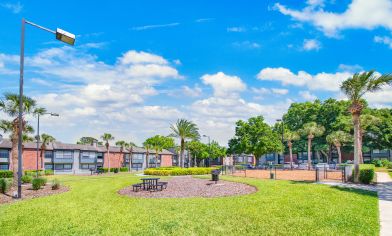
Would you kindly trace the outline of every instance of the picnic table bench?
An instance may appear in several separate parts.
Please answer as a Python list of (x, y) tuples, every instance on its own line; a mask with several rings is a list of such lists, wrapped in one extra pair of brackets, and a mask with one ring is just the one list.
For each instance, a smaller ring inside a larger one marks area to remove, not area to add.
[(139, 191), (142, 189), (148, 191), (158, 191), (156, 190), (162, 191), (162, 190), (167, 188), (168, 183), (166, 182), (158, 182), (160, 178), (145, 178), (141, 179), (144, 182), (135, 184), (132, 185), (133, 189), (133, 191)]

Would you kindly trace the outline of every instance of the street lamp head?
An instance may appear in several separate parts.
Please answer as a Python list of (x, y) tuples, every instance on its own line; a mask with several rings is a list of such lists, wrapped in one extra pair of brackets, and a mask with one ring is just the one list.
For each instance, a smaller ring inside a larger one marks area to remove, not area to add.
[(75, 35), (61, 29), (57, 28), (56, 33), (56, 39), (73, 46), (75, 42)]
[(57, 113), (50, 113), (51, 116), (54, 116), (59, 117), (59, 114)]
[(281, 122), (283, 120), (281, 119), (276, 119), (277, 122)]

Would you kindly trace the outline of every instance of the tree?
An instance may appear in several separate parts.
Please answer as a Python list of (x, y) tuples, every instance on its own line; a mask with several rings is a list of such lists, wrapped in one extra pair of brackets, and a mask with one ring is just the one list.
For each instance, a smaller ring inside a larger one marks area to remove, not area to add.
[(43, 133), (41, 136), (41, 143), (42, 141), (41, 148), (40, 156), (41, 162), (41, 167), (44, 171), (45, 167), (44, 162), (45, 164), (44, 158), (44, 154), (46, 150), (48, 144), (55, 141), (56, 140), (53, 136)]
[(131, 165), (133, 153), (133, 148), (136, 147), (136, 144), (132, 142), (127, 143), (125, 144), (125, 148), (129, 151), (130, 155), (129, 153), (129, 167), (128, 171), (131, 171), (132, 166)]
[(145, 161), (146, 165), (146, 168), (149, 168), (149, 152), (151, 148), (151, 145), (149, 143), (145, 143), (144, 141), (143, 145), (146, 150), (146, 163)]
[(162, 152), (163, 149), (167, 149), (175, 146), (173, 138), (159, 135), (155, 135), (155, 136), (149, 138), (142, 144), (147, 145), (148, 145), (155, 150), (155, 158), (154, 163), (155, 161), (155, 165), (157, 168), (157, 161), (159, 157), (159, 152)]
[(293, 132), (288, 130), (286, 130), (284, 134), (284, 139), (287, 143), (288, 149), (289, 149), (290, 163), (291, 168), (293, 168), (293, 160), (292, 147), (293, 143), (292, 142), (300, 139), (300, 137), (298, 133), (297, 132)]
[(208, 158), (209, 154), (208, 149), (208, 145), (200, 142), (201, 141), (195, 140), (194, 140), (187, 142), (186, 145), (187, 148), (194, 159), (194, 166), (197, 166), (197, 160), (202, 160)]
[[(121, 140), (119, 141), (118, 141), (114, 144), (119, 147), (120, 147), (120, 152), (122, 156), (124, 156), (123, 153), (126, 148), (128, 144), (126, 141)], [(120, 164), (120, 162), (122, 161), (118, 160)]]
[(91, 145), (95, 142), (99, 143), (98, 142), (98, 140), (92, 137), (81, 137), (79, 141), (77, 141), (77, 144), (84, 145)]
[(181, 139), (180, 140), (180, 166), (184, 168), (184, 158), (185, 142), (187, 139), (194, 140), (198, 140), (200, 137), (199, 131), (197, 125), (190, 121), (184, 119), (181, 119), (177, 120), (176, 124), (171, 125), (171, 129), (173, 133), (169, 136), (174, 137)]
[(361, 150), (359, 153), (359, 163), (362, 164), (363, 164), (363, 141), (364, 135), (365, 135), (368, 128), (374, 125), (378, 125), (381, 121), (380, 119), (370, 114), (362, 114), (360, 118), (360, 128), (359, 133), (360, 139), (359, 143), (360, 149)]
[(110, 146), (109, 141), (115, 140), (114, 139), (114, 137), (109, 133), (104, 133), (101, 137), (101, 138), (105, 143), (105, 144), (107, 151), (108, 167), (108, 173), (110, 173), (110, 153), (109, 148)]
[[(0, 126), (3, 131), (11, 134), (11, 138), (12, 146), (11, 150), (12, 158), (12, 168), (14, 176), (13, 183), (14, 186), (17, 186), (18, 174), (18, 164), (19, 166), (18, 157), (18, 150), (19, 124), (19, 117), (18, 119), (19, 111), (19, 95), (11, 93), (4, 93), (4, 99), (0, 100), (0, 110), (12, 118), (14, 120), (10, 121), (2, 120)], [(23, 95), (22, 100), (22, 109), (23, 113), (22, 122), (22, 132), (28, 133), (32, 131), (32, 128), (28, 126), (25, 116), (29, 114), (33, 114), (34, 116), (34, 111), (37, 107), (36, 101), (33, 99)]]
[[(258, 159), (263, 155), (268, 153), (277, 152), (281, 151), (283, 147), (278, 133), (274, 132), (270, 126), (264, 122), (264, 118), (260, 116), (250, 118), (246, 121), (240, 120), (236, 122), (235, 136), (231, 139), (229, 143), (229, 147), (230, 152), (236, 151), (254, 155)], [(235, 147), (231, 146), (230, 145), (235, 145)]]
[(209, 150), (209, 154), (212, 159), (216, 159), (222, 157), (224, 157), (226, 154), (226, 148), (221, 146), (220, 146), (218, 142), (214, 140), (212, 140), (208, 148)]
[(303, 128), (300, 131), (301, 134), (307, 137), (308, 143), (308, 154), (307, 152), (308, 158), (308, 167), (310, 170), (311, 166), (311, 158), (312, 144), (312, 140), (316, 137), (320, 136), (325, 132), (325, 128), (323, 126), (319, 125), (315, 122), (310, 122), (305, 124), (304, 124)]
[(378, 75), (373, 69), (372, 71), (354, 74), (351, 78), (349, 78), (342, 83), (340, 88), (346, 95), (349, 99), (351, 103), (349, 110), (352, 116), (352, 120), (354, 127), (354, 182), (359, 182), (359, 160), (362, 155), (361, 152), (362, 152), (361, 147), (362, 147), (360, 134), (361, 124), (360, 117), (364, 107), (363, 102), (363, 96), (368, 93), (379, 91), (385, 85), (392, 84), (392, 75), (390, 74)]
[(343, 131), (337, 131), (332, 133), (327, 136), (326, 137), (327, 142), (335, 146), (337, 150), (338, 154), (338, 163), (342, 163), (342, 157), (341, 150), (341, 146), (345, 143), (349, 142), (351, 139), (349, 134)]

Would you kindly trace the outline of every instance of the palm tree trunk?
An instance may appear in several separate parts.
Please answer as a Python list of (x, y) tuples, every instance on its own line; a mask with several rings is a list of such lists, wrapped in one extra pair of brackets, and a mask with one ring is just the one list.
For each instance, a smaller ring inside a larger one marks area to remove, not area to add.
[(342, 160), (341, 149), (339, 145), (337, 145), (336, 148), (337, 148), (338, 156), (338, 164), (341, 164), (342, 162)]
[(146, 170), (148, 167), (149, 162), (148, 164), (149, 161), (149, 152), (147, 148), (146, 153)]
[(292, 170), (293, 167), (293, 161), (292, 146), (290, 141), (288, 145), (289, 150), (290, 162), (290, 166)]
[(133, 150), (131, 147), (130, 151), (129, 162), (129, 168), (128, 172), (131, 172), (131, 166), (132, 162), (131, 164), (132, 160), (132, 156)]
[(108, 164), (108, 172), (110, 175), (110, 155), (109, 148), (107, 148), (107, 152)]
[(180, 159), (180, 167), (183, 168), (184, 168), (184, 155), (185, 143), (184, 139), (181, 139), (181, 144)]
[(194, 162), (193, 166), (196, 167), (197, 167), (196, 154), (194, 157)]
[(45, 171), (44, 158), (45, 149), (42, 145), (41, 147), (40, 157), (41, 165), (41, 170)]
[(363, 133), (362, 128), (359, 132), (359, 136), (360, 140), (358, 146), (359, 144), (358, 156), (359, 154), (359, 164), (363, 164), (363, 154), (362, 150), (363, 138)]
[(353, 114), (352, 117), (353, 122), (354, 126), (354, 182), (357, 183), (359, 182), (359, 163), (360, 139), (360, 115), (358, 114)]
[(308, 138), (308, 154), (307, 152), (308, 156), (308, 168), (310, 171), (311, 167), (311, 147), (312, 139)]
[(18, 157), (18, 122), (16, 118), (13, 122), (12, 142), (11, 156), (12, 162), (13, 180), (13, 186), (16, 187), (18, 186), (18, 164), (19, 166)]
[(155, 161), (155, 166), (157, 169), (158, 165), (157, 167), (158, 154), (158, 150), (156, 150)]

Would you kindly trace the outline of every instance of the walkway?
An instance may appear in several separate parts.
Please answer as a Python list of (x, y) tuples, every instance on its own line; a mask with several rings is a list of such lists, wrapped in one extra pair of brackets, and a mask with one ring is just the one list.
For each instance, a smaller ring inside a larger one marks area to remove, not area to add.
[(392, 180), (389, 175), (388, 173), (381, 172), (377, 172), (378, 192), (379, 201), (380, 221), (381, 228), (380, 232), (380, 236), (383, 236), (392, 235)]

